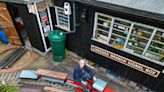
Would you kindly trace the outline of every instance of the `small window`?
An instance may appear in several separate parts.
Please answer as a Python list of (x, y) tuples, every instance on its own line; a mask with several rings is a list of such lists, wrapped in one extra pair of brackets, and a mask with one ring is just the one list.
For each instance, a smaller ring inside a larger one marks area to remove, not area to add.
[(60, 28), (66, 31), (70, 31), (70, 16), (65, 14), (64, 12), (64, 8), (56, 6), (55, 5), (56, 19), (57, 23), (56, 27)]
[(150, 58), (158, 61), (163, 63), (164, 61), (164, 31), (160, 30), (157, 30), (154, 36), (148, 49), (145, 56), (149, 57)]
[(164, 65), (164, 30), (151, 26), (143, 24), (138, 23), (131, 21), (119, 18), (105, 14), (97, 12), (95, 13), (94, 26), (93, 35), (92, 40), (99, 42), (108, 46), (114, 47), (115, 48), (129, 53), (134, 55), (151, 61), (161, 65)]
[(143, 52), (148, 43), (148, 41), (149, 41), (152, 34), (154, 30), (148, 27), (144, 27), (142, 24), (142, 26), (138, 25), (135, 24), (130, 35), (126, 48), (131, 49), (133, 53), (140, 54), (138, 55), (142, 55), (145, 53)]
[(123, 48), (126, 41), (127, 37), (128, 36), (131, 24), (131, 23), (121, 20), (117, 19), (115, 19), (113, 24), (111, 36), (109, 43), (110, 44), (116, 48), (120, 48), (119, 49)]
[(112, 18), (110, 16), (100, 13), (95, 13), (95, 19), (94, 23), (95, 21), (94, 25), (95, 23), (94, 27), (94, 31), (93, 38), (94, 38), (99, 41), (104, 43), (108, 43), (109, 41), (109, 35), (111, 23)]

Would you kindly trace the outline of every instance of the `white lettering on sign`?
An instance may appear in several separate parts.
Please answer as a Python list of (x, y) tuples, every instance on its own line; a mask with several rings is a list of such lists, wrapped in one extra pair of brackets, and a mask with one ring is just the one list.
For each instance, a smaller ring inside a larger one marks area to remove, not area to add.
[(150, 67), (137, 62), (129, 59), (122, 56), (106, 50), (101, 48), (94, 45), (91, 45), (91, 51), (101, 55), (105, 57), (109, 58), (115, 61), (130, 67), (140, 71), (149, 75), (153, 76), (154, 77), (158, 77), (158, 76), (160, 73), (161, 72), (157, 70)]
[(151, 73), (152, 74), (156, 74), (156, 72), (155, 72), (150, 69), (146, 69), (145, 71)]

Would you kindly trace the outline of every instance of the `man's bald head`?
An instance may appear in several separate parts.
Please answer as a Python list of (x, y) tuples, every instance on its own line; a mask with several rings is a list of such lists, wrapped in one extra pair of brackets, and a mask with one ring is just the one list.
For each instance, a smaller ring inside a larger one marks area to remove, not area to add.
[(83, 68), (86, 63), (84, 59), (81, 59), (79, 62), (80, 67)]

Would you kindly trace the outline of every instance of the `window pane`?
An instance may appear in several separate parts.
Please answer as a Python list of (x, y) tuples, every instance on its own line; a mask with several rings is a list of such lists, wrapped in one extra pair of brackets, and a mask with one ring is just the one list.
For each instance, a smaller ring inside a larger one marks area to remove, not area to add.
[(104, 43), (108, 43), (109, 37), (109, 32), (111, 23), (111, 19), (112, 20), (110, 16), (104, 14), (98, 13), (96, 13), (95, 16), (96, 17), (95, 22), (95, 31), (94, 29), (95, 33), (94, 38), (95, 38), (100, 41)]
[(134, 25), (134, 26), (131, 33), (128, 43), (126, 47), (127, 48), (129, 49), (134, 53), (142, 55), (145, 48), (154, 30), (150, 28), (141, 26), (139, 25)]
[(94, 38), (101, 43), (107, 44), (111, 44), (108, 46), (111, 46), (120, 49), (124, 51), (140, 57), (142, 58), (153, 59), (150, 61), (161, 62), (160, 64), (164, 64), (164, 30), (156, 30), (157, 28), (149, 26), (149, 25), (142, 24), (126, 20), (120, 18), (116, 18), (102, 13), (95, 13), (94, 28), (94, 33), (93, 38)]
[(70, 27), (69, 16), (64, 14), (64, 9), (60, 7), (56, 6), (55, 9), (56, 7), (56, 15), (58, 19), (57, 18), (58, 23), (57, 21), (57, 26), (60, 26), (60, 28), (65, 30), (66, 28), (68, 32), (69, 29), (70, 31)]
[(117, 48), (123, 48), (124, 45), (127, 38), (127, 34), (128, 35), (131, 24), (131, 23), (126, 22), (118, 19), (117, 18), (114, 22), (112, 31), (111, 38), (109, 44), (110, 44)]
[(156, 60), (160, 62), (164, 62), (164, 32), (157, 30), (149, 47), (145, 55), (146, 56), (152, 59)]

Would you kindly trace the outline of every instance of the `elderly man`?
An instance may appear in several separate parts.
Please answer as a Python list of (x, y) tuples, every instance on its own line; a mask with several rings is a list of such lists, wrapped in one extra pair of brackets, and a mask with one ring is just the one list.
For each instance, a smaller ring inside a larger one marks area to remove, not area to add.
[(91, 77), (95, 82), (96, 78), (93, 73), (91, 69), (88, 67), (86, 65), (85, 59), (81, 59), (78, 63), (78, 64), (75, 65), (74, 70), (74, 75), (73, 73), (74, 80), (75, 80), (82, 83), (83, 85), (87, 85), (86, 79), (90, 79)]

